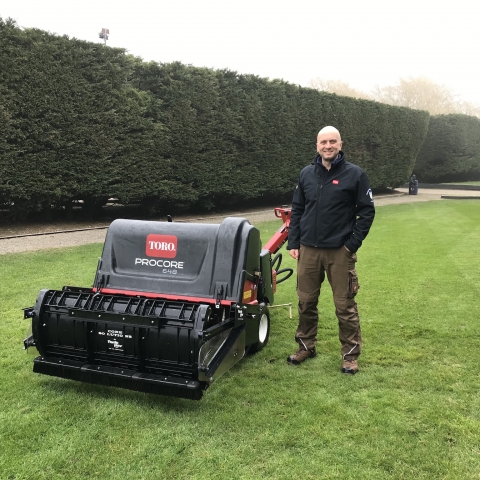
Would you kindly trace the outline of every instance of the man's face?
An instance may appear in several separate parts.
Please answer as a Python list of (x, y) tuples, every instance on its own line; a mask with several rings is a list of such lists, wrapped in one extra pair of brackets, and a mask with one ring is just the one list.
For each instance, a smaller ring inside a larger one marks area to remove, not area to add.
[(342, 147), (342, 142), (339, 133), (334, 131), (330, 132), (320, 133), (317, 138), (317, 150), (320, 155), (322, 159), (330, 163), (334, 161)]

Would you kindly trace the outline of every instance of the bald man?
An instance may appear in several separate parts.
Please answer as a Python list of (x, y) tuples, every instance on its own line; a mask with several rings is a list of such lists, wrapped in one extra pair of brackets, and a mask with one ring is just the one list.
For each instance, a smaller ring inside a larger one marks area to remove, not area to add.
[(355, 264), (357, 260), (356, 253), (370, 230), (375, 214), (372, 192), (367, 175), (361, 168), (347, 161), (343, 152), (340, 132), (332, 126), (321, 128), (317, 138), (317, 155), (310, 165), (302, 169), (293, 198), (287, 249), (292, 257), (297, 260), (297, 287), (299, 323), (295, 334), (298, 350), (287, 358), (288, 363), (296, 365), (316, 356), (317, 333), (319, 320), (317, 307), (321, 286), (326, 276), (331, 286), (339, 327), (342, 361), (341, 371), (346, 374), (355, 374), (358, 370), (358, 358), (361, 352), (361, 334), (359, 314), (355, 299), (359, 286)]

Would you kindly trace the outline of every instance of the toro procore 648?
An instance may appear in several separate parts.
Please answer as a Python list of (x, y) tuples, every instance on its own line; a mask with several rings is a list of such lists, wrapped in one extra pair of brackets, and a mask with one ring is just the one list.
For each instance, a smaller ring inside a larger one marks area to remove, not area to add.
[(85, 288), (66, 286), (61, 290), (41, 290), (33, 307), (24, 309), (24, 318), (31, 318), (32, 332), (24, 341), (25, 348), (35, 347), (40, 355), (34, 359), (33, 372), (86, 382), (199, 400), (208, 386), (242, 358), (247, 351), (254, 352), (261, 350), (268, 342), (270, 327), (269, 305), (273, 304), (276, 285), (290, 277), (293, 269), (280, 270), (281, 254), (277, 252), (287, 239), (291, 211), (287, 208), (275, 208), (275, 215), (283, 220), (283, 225), (262, 249), (259, 231), (245, 219), (229, 217), (220, 224), (203, 224), (125, 220), (115, 220), (108, 229), (102, 255), (99, 261), (93, 287)]

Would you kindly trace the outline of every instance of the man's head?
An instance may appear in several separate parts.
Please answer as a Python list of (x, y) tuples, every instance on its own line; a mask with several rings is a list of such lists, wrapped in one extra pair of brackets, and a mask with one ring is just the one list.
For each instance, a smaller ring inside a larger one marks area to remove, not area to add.
[(342, 147), (342, 143), (340, 133), (335, 127), (331, 126), (326, 126), (319, 131), (317, 138), (317, 150), (323, 161), (330, 163), (334, 161), (339, 153)]

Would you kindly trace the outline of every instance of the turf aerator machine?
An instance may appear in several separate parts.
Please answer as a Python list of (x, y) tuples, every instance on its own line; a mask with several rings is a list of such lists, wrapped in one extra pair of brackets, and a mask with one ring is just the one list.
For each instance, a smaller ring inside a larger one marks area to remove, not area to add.
[(274, 210), (275, 216), (283, 220), (283, 225), (262, 249), (259, 231), (245, 219), (228, 217), (220, 224), (205, 224), (127, 220), (115, 220), (108, 229), (102, 255), (99, 260), (93, 287), (85, 288), (66, 286), (61, 290), (41, 290), (33, 307), (24, 309), (24, 318), (31, 319), (32, 332), (24, 341), (24, 349), (37, 348), (39, 355), (34, 360), (33, 372), (64, 378), (151, 393), (194, 399), (200, 399), (208, 386), (248, 353), (259, 351), (267, 344), (270, 330), (269, 304), (273, 304), (276, 285), (290, 277), (294, 270), (287, 268), (280, 270), (282, 255), (278, 251), (287, 239), (291, 209), (281, 207)]

